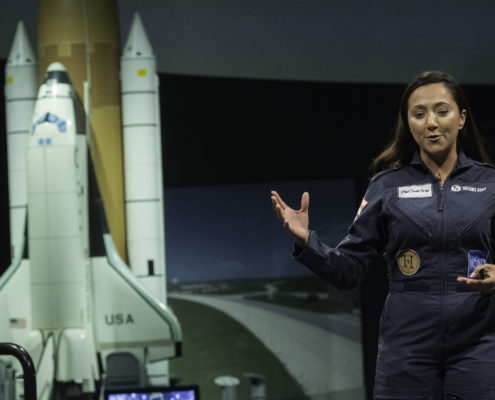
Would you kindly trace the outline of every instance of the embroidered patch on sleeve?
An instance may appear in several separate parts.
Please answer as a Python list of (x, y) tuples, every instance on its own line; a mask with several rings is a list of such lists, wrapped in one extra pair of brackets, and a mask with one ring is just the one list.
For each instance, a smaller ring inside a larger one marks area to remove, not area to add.
[(356, 217), (359, 217), (364, 209), (368, 204), (368, 200), (367, 202), (366, 198), (363, 198), (363, 199), (357, 213)]

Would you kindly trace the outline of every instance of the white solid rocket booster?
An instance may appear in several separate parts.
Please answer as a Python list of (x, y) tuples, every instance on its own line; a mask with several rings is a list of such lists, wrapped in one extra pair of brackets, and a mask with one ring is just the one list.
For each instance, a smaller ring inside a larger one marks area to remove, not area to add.
[(13, 260), (21, 249), (21, 243), (25, 228), (27, 199), (26, 188), (26, 144), (38, 88), (37, 77), (37, 63), (26, 32), (23, 22), (19, 21), (15, 36), (5, 69), (5, 88), (8, 166), (9, 201), (10, 209), (10, 226), (11, 256)]
[(166, 305), (163, 199), (160, 116), (159, 111), (159, 81), (156, 72), (156, 60), (139, 16), (136, 12), (121, 60), (121, 78), (125, 179), (125, 193), (128, 251), (131, 269), (143, 284), (161, 301)]

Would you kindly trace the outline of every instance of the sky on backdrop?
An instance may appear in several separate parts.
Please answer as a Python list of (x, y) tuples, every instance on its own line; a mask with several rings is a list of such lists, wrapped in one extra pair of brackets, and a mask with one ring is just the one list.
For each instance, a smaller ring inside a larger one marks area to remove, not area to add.
[(286, 202), (295, 208), (299, 208), (301, 194), (307, 190), (310, 194), (310, 228), (316, 230), (321, 238), (334, 247), (344, 236), (355, 215), (355, 188), (353, 179), (333, 179), (328, 180), (193, 187), (166, 188), (164, 197), (165, 209), (165, 229), (167, 282), (201, 281), (227, 279), (258, 278), (275, 278), (285, 276), (295, 276), (310, 273), (306, 268), (298, 264), (291, 256), (293, 242), (276, 217), (271, 204), (270, 195), (271, 188), (277, 190)]

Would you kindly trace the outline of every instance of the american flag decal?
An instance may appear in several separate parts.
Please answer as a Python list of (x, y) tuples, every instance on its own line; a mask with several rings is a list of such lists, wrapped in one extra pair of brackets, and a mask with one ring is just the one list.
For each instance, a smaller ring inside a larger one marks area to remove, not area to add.
[(26, 319), (24, 318), (10, 318), (9, 323), (10, 321), (10, 327), (13, 328), (26, 328)]
[(357, 213), (357, 217), (359, 217), (364, 209), (368, 204), (368, 202), (364, 197), (363, 199)]

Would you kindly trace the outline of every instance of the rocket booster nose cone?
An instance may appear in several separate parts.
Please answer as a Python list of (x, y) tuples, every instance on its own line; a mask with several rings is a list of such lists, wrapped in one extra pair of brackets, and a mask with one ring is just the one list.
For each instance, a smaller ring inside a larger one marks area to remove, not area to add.
[(45, 84), (50, 83), (63, 83), (67, 84), (72, 85), (71, 81), (65, 68), (63, 64), (59, 62), (52, 62), (48, 67), (46, 71), (43, 83)]
[(138, 13), (135, 13), (131, 27), (123, 52), (122, 58), (129, 58), (154, 57), (154, 53), (143, 25), (140, 17)]
[(7, 62), (7, 65), (10, 66), (31, 65), (36, 64), (36, 59), (34, 53), (30, 44), (28, 36), (22, 20), (20, 20), (17, 26), (16, 32), (12, 46), (9, 55)]

